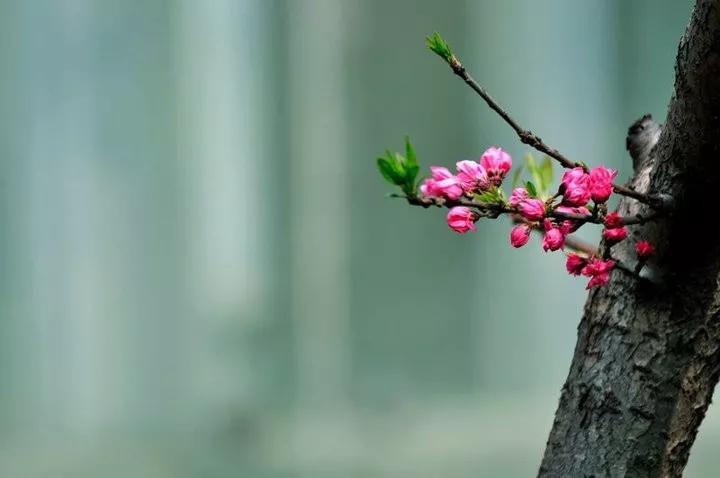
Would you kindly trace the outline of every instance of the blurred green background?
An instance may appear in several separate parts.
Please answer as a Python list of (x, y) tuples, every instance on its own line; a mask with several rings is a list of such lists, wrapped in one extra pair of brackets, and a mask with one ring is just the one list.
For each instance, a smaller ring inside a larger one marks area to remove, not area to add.
[[(404, 134), (412, 136), (423, 166), (476, 158), (488, 145), (503, 145), (518, 161), (529, 151), (423, 44), (424, 35), (440, 30), (482, 84), (524, 124), (574, 158), (619, 168), (624, 179), (631, 168), (623, 143), (628, 124), (647, 111), (662, 119), (672, 91), (674, 55), (691, 10), (688, 0), (508, 0), (504, 1), (370, 0), (2, 0), (0, 6), (0, 475), (4, 477), (528, 477), (536, 472), (569, 363), (585, 293), (583, 281), (566, 276), (560, 255), (543, 255), (537, 242), (517, 251), (509, 248), (507, 221), (483, 222), (478, 233), (458, 237), (446, 227), (443, 211), (414, 208), (383, 196), (391, 190), (375, 170), (374, 158), (387, 147), (400, 150)], [(713, 407), (690, 460), (687, 477), (713, 476), (720, 463), (720, 417)]]

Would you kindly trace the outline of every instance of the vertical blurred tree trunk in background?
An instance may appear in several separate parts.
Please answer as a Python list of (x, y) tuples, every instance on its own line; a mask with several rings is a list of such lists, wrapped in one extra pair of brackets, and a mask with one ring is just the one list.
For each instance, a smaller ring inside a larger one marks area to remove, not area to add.
[[(610, 286), (591, 292), (578, 332), (578, 339), (571, 368), (562, 394), (539, 474), (544, 477), (607, 476), (680, 476), (711, 398), (720, 370), (720, 223), (711, 216), (720, 174), (720, 0), (698, 0), (687, 30), (680, 43), (676, 65), (675, 92), (670, 105), (666, 125), (654, 152), (654, 161), (649, 175), (637, 174), (632, 183), (637, 189), (673, 195), (676, 211), (663, 222), (639, 227), (635, 233), (658, 245), (657, 265), (664, 279), (661, 287), (639, 282), (616, 271)], [(631, 240), (614, 253), (625, 259), (633, 257)], [(638, 211), (638, 206), (625, 200), (619, 207), (626, 212)]]

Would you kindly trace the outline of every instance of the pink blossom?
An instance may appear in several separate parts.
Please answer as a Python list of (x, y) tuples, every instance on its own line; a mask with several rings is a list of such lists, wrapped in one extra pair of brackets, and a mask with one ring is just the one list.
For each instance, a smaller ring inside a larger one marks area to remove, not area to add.
[(510, 205), (514, 206), (518, 206), (521, 201), (528, 198), (529, 194), (525, 188), (515, 188), (512, 192), (508, 201)]
[(455, 200), (461, 197), (463, 193), (462, 188), (456, 178), (452, 177), (441, 181), (437, 181), (436, 184), (437, 189), (441, 192), (441, 195), (448, 199)]
[(608, 241), (612, 243), (616, 243), (624, 240), (627, 236), (627, 228), (625, 226), (618, 228), (605, 228), (603, 231), (602, 236)]
[(484, 167), (474, 161), (466, 160), (455, 163), (458, 171), (457, 179), (465, 192), (474, 192), (477, 190), (483, 190), (488, 188), (490, 184), (487, 173)]
[(582, 167), (577, 167), (569, 170), (563, 174), (560, 191), (563, 195), (565, 204), (571, 206), (585, 206), (589, 201), (591, 197), (590, 186), (589, 188), (590, 179)]
[(587, 259), (575, 253), (571, 253), (567, 255), (566, 268), (569, 274), (576, 275), (580, 275), (587, 263)]
[(487, 173), (490, 181), (496, 185), (500, 184), (511, 168), (512, 164), (512, 157), (501, 148), (497, 147), (490, 147), (482, 154), (480, 162)]
[(590, 288), (601, 286), (605, 284), (609, 281), (609, 272), (605, 272), (592, 276), (585, 289), (592, 289)]
[(437, 180), (441, 180), (448, 179), (453, 177), (452, 173), (450, 172), (448, 168), (439, 166), (432, 166), (430, 167), (433, 179)]
[(640, 241), (636, 243), (635, 247), (637, 255), (640, 260), (645, 260), (652, 255), (655, 254), (655, 249), (653, 245), (647, 241)]
[(607, 202), (613, 191), (613, 181), (619, 171), (606, 168), (602, 166), (597, 167), (592, 169), (589, 174), (590, 180), (590, 189), (593, 200), (598, 203)]
[(438, 181), (453, 177), (451, 172), (447, 168), (436, 166), (430, 166), (432, 177), (430, 178), (426, 178), (420, 188), (421, 193), (426, 196), (437, 197), (442, 197), (442, 192), (437, 185)]
[(570, 184), (574, 183), (587, 181), (587, 175), (582, 167), (576, 167), (566, 171), (563, 175), (561, 182), (561, 187), (567, 188)]
[(610, 213), (605, 216), (604, 222), (607, 227), (612, 229), (619, 228), (623, 226), (623, 218), (615, 211)]
[(542, 200), (530, 198), (525, 199), (521, 200), (518, 206), (519, 211), (522, 215), (522, 216), (531, 221), (535, 221), (539, 220), (543, 218), (545, 214), (545, 205)]
[(453, 176), (451, 172), (446, 167), (431, 166), (432, 178), (425, 179), (424, 183), (420, 187), (421, 193), (426, 196), (437, 197), (444, 197), (453, 200), (457, 199), (463, 194), (463, 190), (457, 177)]
[(543, 244), (542, 246), (544, 251), (555, 251), (564, 248), (564, 237), (561, 232), (558, 228), (553, 228), (546, 232), (543, 239)]
[(524, 246), (529, 241), (531, 230), (529, 226), (525, 224), (521, 224), (514, 227), (511, 231), (510, 238), (510, 242), (513, 247), (518, 248)]
[(420, 191), (424, 196), (429, 197), (441, 197), (441, 192), (437, 188), (435, 179), (430, 178), (426, 178), (420, 186)]
[(556, 226), (549, 220), (545, 218), (544, 225), (545, 230), (542, 247), (544, 251), (554, 251), (564, 248), (565, 234), (564, 228), (560, 228)]
[(582, 269), (581, 274), (590, 277), (600, 274), (608, 272), (614, 268), (615, 263), (612, 259), (604, 260), (594, 257), (588, 261), (586, 266)]
[(587, 180), (583, 180), (571, 183), (566, 186), (563, 194), (564, 204), (572, 206), (583, 207), (591, 200), (591, 194)]
[(588, 289), (594, 287), (603, 285), (608, 282), (610, 272), (614, 267), (616, 263), (612, 260), (604, 260), (597, 258), (592, 258), (585, 267), (581, 271), (582, 274), (591, 278), (586, 287)]
[(447, 220), (449, 227), (458, 233), (465, 233), (471, 230), (474, 231), (476, 230), (475, 222), (478, 218), (477, 214), (467, 207), (458, 206), (450, 209), (447, 216)]

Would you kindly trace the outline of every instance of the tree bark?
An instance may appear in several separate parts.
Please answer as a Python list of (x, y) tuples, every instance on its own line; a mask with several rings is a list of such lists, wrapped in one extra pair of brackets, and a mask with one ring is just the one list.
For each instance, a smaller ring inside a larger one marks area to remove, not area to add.
[[(697, 0), (689, 25), (680, 42), (676, 64), (675, 91), (670, 104), (667, 121), (651, 159), (640, 166), (631, 185), (642, 192), (672, 195), (675, 212), (660, 222), (633, 227), (630, 239), (613, 248), (613, 254), (630, 264), (634, 259), (633, 243), (639, 239), (649, 239), (659, 251), (651, 270), (661, 284), (639, 281), (623, 271), (616, 270), (609, 285), (592, 291), (578, 330), (578, 340), (569, 374), (564, 387), (539, 474), (543, 477), (680, 477), (699, 427), (709, 405), (720, 370), (720, 220), (714, 217), (720, 195), (720, 18), (720, 0)], [(619, 209), (627, 214), (642, 212), (644, 207), (624, 197)]]

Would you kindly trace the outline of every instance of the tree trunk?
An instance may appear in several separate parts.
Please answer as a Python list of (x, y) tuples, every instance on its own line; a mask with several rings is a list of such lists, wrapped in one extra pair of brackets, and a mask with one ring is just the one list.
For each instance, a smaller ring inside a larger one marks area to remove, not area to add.
[[(630, 263), (634, 260), (633, 243), (640, 238), (651, 240), (659, 252), (652, 269), (660, 284), (640, 281), (620, 270), (614, 271), (611, 283), (590, 293), (578, 331), (578, 340), (568, 378), (564, 386), (539, 474), (543, 477), (680, 477), (699, 427), (709, 405), (720, 370), (720, 219), (713, 216), (720, 197), (720, 0), (697, 0), (688, 29), (680, 42), (676, 66), (675, 90), (669, 109), (667, 121), (651, 159), (641, 166), (631, 184), (638, 190), (673, 196), (675, 212), (661, 222), (634, 227), (630, 240), (612, 248), (614, 255)], [(619, 209), (626, 212), (641, 212), (640, 205), (624, 198)]]

